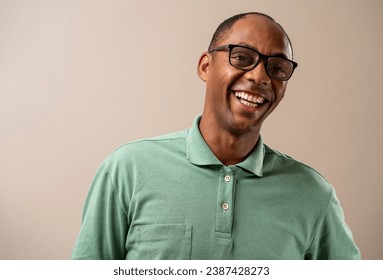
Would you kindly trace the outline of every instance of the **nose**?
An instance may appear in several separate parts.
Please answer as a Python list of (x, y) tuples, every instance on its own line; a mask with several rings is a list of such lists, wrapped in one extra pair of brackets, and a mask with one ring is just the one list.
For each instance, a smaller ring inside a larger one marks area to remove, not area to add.
[(266, 71), (266, 67), (265, 62), (263, 59), (261, 59), (254, 69), (251, 70), (246, 72), (244, 75), (246, 79), (250, 80), (257, 84), (262, 85), (269, 85), (271, 82), (271, 80), (269, 76)]

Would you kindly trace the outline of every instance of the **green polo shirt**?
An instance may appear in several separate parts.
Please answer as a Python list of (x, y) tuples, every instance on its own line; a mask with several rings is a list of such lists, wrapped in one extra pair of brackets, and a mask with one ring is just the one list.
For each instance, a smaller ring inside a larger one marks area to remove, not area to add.
[(345, 222), (342, 210), (333, 188), (321, 175), (311, 168), (264, 145), (261, 138), (252, 152), (243, 162), (232, 166), (225, 166), (216, 158), (203, 139), (198, 128), (199, 116), (191, 128), (183, 131), (150, 139), (146, 139), (126, 144), (114, 151), (99, 168), (86, 199), (82, 226), (73, 251), (72, 259), (360, 259), (360, 253), (353, 241), (351, 232)]

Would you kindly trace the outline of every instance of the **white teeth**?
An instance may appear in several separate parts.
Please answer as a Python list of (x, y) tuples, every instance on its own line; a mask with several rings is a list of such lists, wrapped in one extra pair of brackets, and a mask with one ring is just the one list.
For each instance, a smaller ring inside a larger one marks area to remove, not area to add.
[(235, 92), (235, 96), (239, 98), (240, 102), (247, 106), (254, 108), (263, 103), (265, 100), (266, 99), (261, 96), (257, 95), (258, 96), (248, 94), (244, 92)]
[(240, 99), (240, 102), (245, 105), (250, 107), (254, 108), (258, 107), (258, 104), (256, 103), (251, 103), (243, 99)]
[(257, 100), (256, 102), (262, 104), (264, 102), (264, 98), (260, 96), (259, 97), (258, 95)]

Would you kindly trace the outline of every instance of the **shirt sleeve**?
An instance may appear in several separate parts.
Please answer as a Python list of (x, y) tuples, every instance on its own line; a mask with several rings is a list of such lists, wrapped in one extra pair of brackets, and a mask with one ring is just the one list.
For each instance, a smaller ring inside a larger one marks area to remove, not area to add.
[(112, 181), (105, 163), (103, 163), (100, 167), (94, 179), (86, 199), (83, 214), (82, 225), (72, 253), (72, 259), (125, 259), (126, 253), (125, 245), (128, 228), (128, 221), (127, 216), (122, 207), (114, 185)]
[(344, 215), (338, 199), (337, 198), (334, 190), (333, 190), (327, 210), (323, 218), (319, 223), (312, 243), (305, 256), (306, 259), (329, 260), (344, 260), (361, 259), (360, 252), (354, 241), (350, 230), (345, 221)]

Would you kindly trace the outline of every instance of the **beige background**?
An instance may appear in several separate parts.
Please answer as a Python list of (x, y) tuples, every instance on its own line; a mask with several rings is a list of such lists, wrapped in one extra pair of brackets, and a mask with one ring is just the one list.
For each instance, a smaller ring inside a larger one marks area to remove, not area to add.
[(204, 85), (196, 76), (196, 67), (199, 56), (207, 47), (214, 30), (221, 21), (236, 13), (255, 10), (268, 13), (283, 25), (291, 37), (299, 66), (288, 86), (286, 98), (265, 124), (262, 135), (269, 145), (315, 167), (335, 186), (356, 241), (365, 259), (383, 259), (382, 191), (382, 111), (383, 95), (381, 90), (383, 51), (383, 0), (334, 0), (318, 1), (296, 0), (283, 1), (265, 0), (194, 0), (126, 1), (64, 0), (0, 0), (0, 259), (68, 259), (80, 226), (83, 203), (90, 184), (98, 166), (105, 156), (122, 143), (139, 138), (153, 136), (189, 127), (195, 116), (203, 110)]

